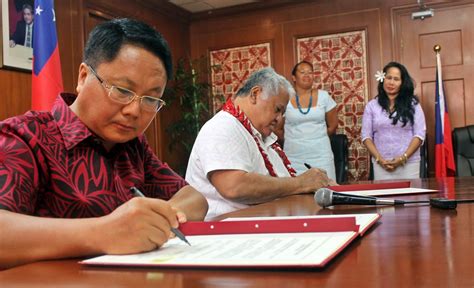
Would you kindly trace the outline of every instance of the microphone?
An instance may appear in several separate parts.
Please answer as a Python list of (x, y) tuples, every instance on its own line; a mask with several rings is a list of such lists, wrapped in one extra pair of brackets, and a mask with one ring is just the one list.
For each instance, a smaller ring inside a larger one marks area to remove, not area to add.
[(345, 204), (346, 205), (402, 205), (410, 203), (430, 203), (430, 201), (409, 201), (390, 199), (378, 199), (374, 197), (359, 196), (355, 195), (350, 195), (336, 192), (330, 189), (326, 188), (319, 188), (315, 194), (314, 199), (318, 205), (324, 208), (329, 206)]
[(376, 197), (368, 196), (353, 195), (336, 192), (328, 188), (319, 188), (313, 197), (319, 206), (325, 208), (329, 206), (345, 204), (346, 205), (399, 205), (421, 203), (429, 203), (431, 207), (443, 209), (456, 209), (458, 203), (473, 203), (474, 199), (459, 199), (459, 200), (443, 198), (432, 198), (428, 200), (410, 201), (390, 199), (377, 199)]

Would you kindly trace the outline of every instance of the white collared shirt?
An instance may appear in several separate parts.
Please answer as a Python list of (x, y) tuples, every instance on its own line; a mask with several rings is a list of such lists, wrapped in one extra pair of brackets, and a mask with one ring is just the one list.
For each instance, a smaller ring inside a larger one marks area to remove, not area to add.
[[(209, 205), (209, 209), (205, 219), (207, 219), (236, 210), (248, 207), (248, 205), (230, 201), (221, 196), (221, 195), (210, 182), (208, 178), (208, 173), (218, 170), (242, 170), (248, 172), (253, 172), (265, 175), (270, 175), (267, 169), (263, 158), (253, 137), (235, 117), (225, 111), (220, 111), (210, 120), (203, 126), (197, 137), (192, 150), (189, 161), (186, 174), (186, 181), (205, 196)], [(290, 177), (289, 173), (279, 155), (271, 146), (277, 140), (277, 136), (273, 133), (263, 140), (261, 134), (252, 126), (251, 126), (254, 133), (260, 142), (262, 148), (267, 154), (276, 174), (280, 177)]]

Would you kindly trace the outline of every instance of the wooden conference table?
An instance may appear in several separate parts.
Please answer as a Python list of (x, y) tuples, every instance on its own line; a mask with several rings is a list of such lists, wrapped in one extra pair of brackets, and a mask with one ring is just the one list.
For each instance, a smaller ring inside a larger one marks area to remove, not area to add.
[[(272, 216), (357, 213), (379, 213), (383, 215), (378, 223), (363, 237), (353, 242), (324, 268), (303, 271), (275, 270), (226, 270), (204, 269), (163, 269), (143, 268), (85, 267), (77, 264), (78, 259), (55, 261), (44, 261), (21, 266), (0, 272), (0, 287), (42, 287), (46, 286), (63, 287), (322, 287), (474, 287), (474, 203), (459, 204), (457, 210), (442, 210), (423, 205), (400, 207), (337, 206), (332, 209), (320, 209), (315, 203), (312, 195), (299, 195), (281, 199), (225, 215), (237, 217), (246, 216)], [(438, 193), (405, 196), (396, 198), (408, 200), (423, 200), (433, 197), (455, 197), (459, 199), (474, 199), (474, 177), (440, 179), (431, 179), (415, 180), (411, 187), (438, 189)]]

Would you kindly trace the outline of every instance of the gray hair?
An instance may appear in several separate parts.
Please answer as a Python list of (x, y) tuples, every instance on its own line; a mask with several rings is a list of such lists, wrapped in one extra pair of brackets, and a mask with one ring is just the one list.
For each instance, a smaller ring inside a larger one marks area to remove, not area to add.
[(270, 97), (278, 95), (280, 91), (284, 90), (288, 92), (290, 98), (294, 97), (295, 91), (291, 84), (282, 76), (275, 72), (274, 68), (268, 67), (252, 73), (240, 89), (236, 93), (235, 97), (245, 97), (249, 95), (252, 88), (258, 86), (262, 88), (262, 98), (267, 99)]

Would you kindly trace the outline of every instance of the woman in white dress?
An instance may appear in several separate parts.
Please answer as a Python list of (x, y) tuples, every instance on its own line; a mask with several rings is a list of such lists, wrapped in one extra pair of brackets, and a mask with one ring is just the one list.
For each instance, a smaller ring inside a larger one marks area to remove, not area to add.
[(302, 61), (295, 65), (292, 72), (292, 77), (297, 95), (289, 101), (286, 112), (284, 131), (285, 135), (284, 145), (284, 149), (294, 169), (300, 174), (307, 170), (306, 163), (313, 167), (324, 169), (327, 173), (328, 177), (332, 179), (336, 179), (333, 153), (331, 147), (329, 136), (335, 133), (338, 124), (336, 103), (330, 96), (327, 91), (312, 88), (314, 76), (312, 64), (306, 61)]

